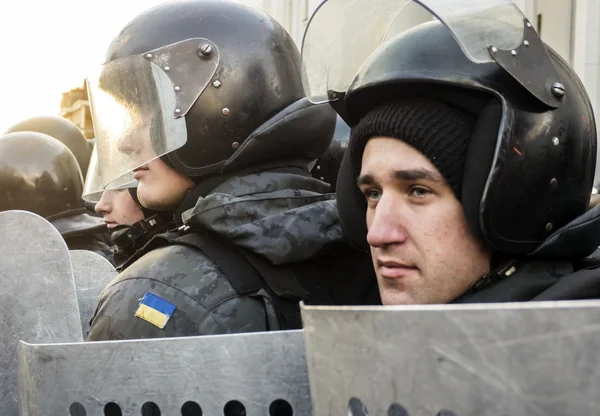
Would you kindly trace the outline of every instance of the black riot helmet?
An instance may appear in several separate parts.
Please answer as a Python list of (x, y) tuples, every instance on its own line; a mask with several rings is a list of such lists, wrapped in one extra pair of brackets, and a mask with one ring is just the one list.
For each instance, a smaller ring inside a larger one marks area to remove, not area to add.
[(106, 54), (105, 63), (97, 73), (87, 79), (99, 159), (105, 178), (104, 185), (157, 157), (189, 178), (229, 172), (258, 163), (298, 158), (315, 159), (328, 147), (335, 124), (335, 113), (326, 105), (314, 105), (305, 98), (302, 87), (299, 53), (291, 37), (274, 19), (258, 9), (233, 1), (190, 0), (164, 3), (143, 13), (130, 22), (112, 42)]
[(46, 217), (84, 206), (81, 197), (83, 186), (83, 180), (79, 166), (72, 152), (63, 144), (54, 138), (44, 134), (33, 132), (15, 132), (0, 137), (0, 187), (2, 194), (0, 201), (0, 211), (13, 210), (25, 210)]
[(64, 144), (69, 148), (76, 158), (84, 177), (87, 172), (92, 150), (92, 146), (75, 124), (62, 117), (56, 116), (37, 116), (22, 121), (15, 124), (8, 129), (4, 134), (27, 131), (36, 132), (48, 135), (58, 140)]
[[(355, 43), (353, 67), (336, 78), (334, 69), (344, 64), (333, 55), (331, 64), (316, 61), (324, 56), (318, 43), (322, 26), (341, 10), (351, 16), (354, 8), (365, 6), (363, 0), (327, 0), (316, 13), (308, 27), (303, 46), (305, 88), (314, 101), (328, 101), (353, 128), (370, 109), (400, 97), (422, 96), (439, 100), (474, 115), (476, 120), (468, 146), (459, 198), (463, 206), (468, 223), (476, 235), (494, 251), (515, 255), (531, 253), (552, 234), (586, 211), (593, 183), (596, 159), (596, 125), (590, 101), (580, 80), (570, 66), (550, 48), (545, 45), (516, 6), (503, 0), (455, 1), (450, 8), (443, 0), (416, 0), (440, 20), (402, 29), (402, 12), (398, 13), (396, 1), (386, 0), (377, 3), (378, 11), (370, 10), (369, 24), (375, 27), (370, 40), (360, 39)], [(350, 150), (343, 161), (338, 182), (338, 207), (344, 227), (356, 243), (366, 246), (366, 203), (356, 184), (364, 147), (355, 150), (351, 139)], [(354, 42), (359, 33), (341, 42)], [(339, 33), (329, 22), (329, 33)], [(344, 24), (353, 25), (352, 16)], [(389, 21), (396, 16), (397, 25)], [(340, 30), (347, 35), (353, 32)]]

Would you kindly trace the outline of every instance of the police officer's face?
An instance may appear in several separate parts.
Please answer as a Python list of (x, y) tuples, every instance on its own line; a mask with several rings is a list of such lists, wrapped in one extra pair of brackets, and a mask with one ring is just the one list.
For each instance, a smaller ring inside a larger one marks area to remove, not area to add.
[(367, 215), (368, 239), (377, 276), (383, 304), (415, 304), (448, 303), (465, 292), (483, 275), (489, 271), (490, 254), (476, 240), (468, 227), (461, 204), (435, 166), (420, 151), (395, 138), (376, 137), (369, 140), (364, 151), (358, 184), (368, 202)]
[(144, 207), (155, 210), (166, 211), (176, 208), (178, 204), (182, 201), (187, 191), (191, 189), (195, 186), (194, 182), (189, 178), (172, 169), (161, 160), (157, 158), (135, 170), (135, 177), (138, 181), (138, 191), (137, 195), (140, 202)]
[(102, 214), (105, 222), (109, 228), (113, 228), (119, 225), (132, 225), (144, 219), (144, 216), (140, 206), (136, 203), (127, 189), (111, 190), (104, 191), (100, 200), (95, 206), (95, 211)]
[(117, 147), (118, 151), (128, 156), (136, 167), (133, 171), (134, 177), (138, 182), (138, 188), (137, 195), (140, 202), (145, 208), (161, 211), (166, 211), (176, 208), (188, 190), (194, 187), (193, 181), (171, 168), (158, 158), (157, 154), (153, 147), (150, 132), (150, 122), (148, 118), (140, 118), (126, 133), (121, 135)]

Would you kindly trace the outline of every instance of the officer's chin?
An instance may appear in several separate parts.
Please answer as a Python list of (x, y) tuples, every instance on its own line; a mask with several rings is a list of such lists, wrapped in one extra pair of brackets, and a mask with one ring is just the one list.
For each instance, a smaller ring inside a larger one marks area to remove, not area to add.
[(177, 207), (183, 198), (183, 196), (174, 191), (169, 185), (168, 183), (163, 186), (159, 183), (155, 183), (154, 181), (149, 181), (144, 184), (141, 181), (138, 186), (138, 198), (141, 205), (145, 208), (156, 211), (172, 211)]
[(156, 197), (160, 193), (157, 193), (156, 186), (153, 187), (151, 183), (144, 178), (139, 180), (138, 185), (137, 192), (137, 196), (140, 203), (143, 207), (154, 211), (157, 204)]

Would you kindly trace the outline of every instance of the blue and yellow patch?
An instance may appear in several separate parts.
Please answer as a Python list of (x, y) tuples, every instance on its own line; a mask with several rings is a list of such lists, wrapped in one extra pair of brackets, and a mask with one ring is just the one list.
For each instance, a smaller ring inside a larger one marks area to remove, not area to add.
[(176, 308), (175, 305), (148, 291), (141, 300), (138, 308), (135, 314), (136, 317), (143, 319), (162, 329), (165, 327)]

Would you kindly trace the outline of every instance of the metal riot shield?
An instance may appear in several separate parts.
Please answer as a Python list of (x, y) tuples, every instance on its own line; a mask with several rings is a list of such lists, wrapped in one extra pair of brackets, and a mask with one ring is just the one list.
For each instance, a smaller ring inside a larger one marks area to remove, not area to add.
[(70, 253), (76, 290), (82, 329), (85, 335), (89, 329), (89, 324), (94, 312), (100, 295), (105, 286), (117, 275), (117, 272), (110, 262), (100, 255), (91, 251), (79, 250), (71, 250)]
[(600, 407), (600, 323), (600, 301), (571, 301), (563, 302), (450, 306), (336, 308), (332, 307), (304, 307), (302, 313), (305, 330), (307, 360), (314, 411), (314, 415), (391, 415), (434, 416), (439, 414), (465, 416), (536, 415), (555, 416), (597, 414)]
[(240, 334), (197, 337), (79, 343), (56, 345), (35, 345), (21, 343), (19, 350), (19, 383), (22, 416), (87, 415), (230, 415), (246, 415), (311, 416), (311, 406), (302, 331)]
[(0, 213), (0, 416), (18, 415), (17, 368), (17, 346), (19, 340), (35, 343), (73, 342), (82, 341), (82, 334), (71, 266), (67, 246), (58, 232), (50, 223), (33, 213), (22, 211), (6, 211)]

